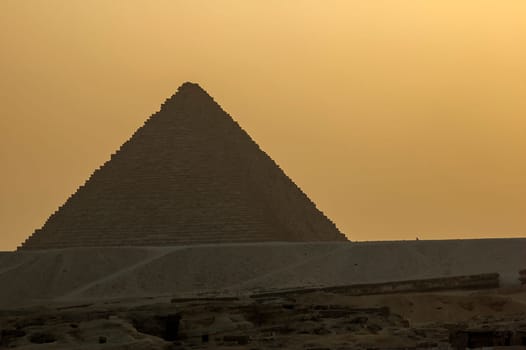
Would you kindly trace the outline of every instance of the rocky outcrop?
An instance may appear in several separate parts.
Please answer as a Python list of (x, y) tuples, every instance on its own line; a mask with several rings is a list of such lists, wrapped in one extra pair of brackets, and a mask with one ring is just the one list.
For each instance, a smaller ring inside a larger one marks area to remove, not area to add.
[[(302, 350), (339, 349), (343, 350), (362, 349), (367, 350), (420, 349), (523, 349), (526, 344), (526, 311), (520, 294), (497, 295), (491, 291), (460, 294), (456, 292), (396, 294), (382, 300), (383, 306), (378, 306), (378, 297), (354, 297), (343, 294), (316, 291), (299, 295), (262, 298), (248, 298), (185, 300), (175, 300), (170, 303), (149, 299), (105, 302), (92, 305), (70, 305), (66, 307), (42, 306), (17, 310), (0, 311), (0, 348), (28, 349), (39, 348), (64, 350), (73, 348), (102, 349), (99, 344), (112, 349), (282, 349)], [(422, 323), (422, 316), (428, 321)]]
[(355, 284), (338, 286), (307, 288), (284, 289), (275, 291), (266, 292), (254, 295), (254, 298), (263, 297), (291, 295), (309, 293), (316, 291), (331, 292), (352, 296), (357, 296), (381, 294), (407, 293), (410, 292), (426, 292), (450, 290), (477, 290), (499, 288), (499, 273), (489, 273), (487, 274), (482, 274), (462, 276), (457, 276), (427, 279), (408, 280), (363, 284)]

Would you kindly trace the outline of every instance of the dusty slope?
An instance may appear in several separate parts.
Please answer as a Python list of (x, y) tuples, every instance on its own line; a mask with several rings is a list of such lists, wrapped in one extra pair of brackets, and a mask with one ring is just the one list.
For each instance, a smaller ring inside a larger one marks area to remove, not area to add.
[(66, 302), (110, 298), (128, 298), (167, 295), (193, 295), (206, 292), (241, 293), (264, 289), (351, 284), (439, 277), (494, 272), (500, 273), (503, 286), (517, 284), (517, 271), (526, 266), (526, 239), (502, 239), (498, 240), (476, 240), (354, 243), (287, 243), (205, 245), (157, 248), (76, 248), (36, 252), (22, 252), (0, 255), (0, 307), (53, 301)]

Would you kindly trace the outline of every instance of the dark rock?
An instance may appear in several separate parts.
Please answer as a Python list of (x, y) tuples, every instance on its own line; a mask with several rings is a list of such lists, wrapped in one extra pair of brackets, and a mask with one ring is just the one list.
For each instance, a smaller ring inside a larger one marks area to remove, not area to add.
[(248, 344), (250, 339), (249, 336), (245, 335), (226, 335), (223, 337), (223, 341), (226, 342), (232, 342), (236, 343), (240, 345), (244, 345)]
[(132, 322), (137, 331), (147, 334), (159, 337), (168, 341), (173, 341), (177, 339), (179, 334), (179, 327), (181, 316), (178, 312), (174, 314), (160, 315), (143, 315), (137, 314), (132, 317)]
[(366, 326), (369, 331), (375, 334), (379, 332), (383, 328), (379, 325), (375, 324), (369, 324)]
[(275, 326), (267, 328), (262, 329), (263, 332), (267, 332), (277, 334), (289, 334), (293, 332), (295, 330), (294, 329), (286, 325), (277, 325), (279, 326)]
[(103, 344), (107, 343), (107, 338), (104, 336), (100, 336), (98, 340), (99, 344)]
[(340, 318), (345, 317), (349, 315), (349, 311), (344, 309), (342, 310), (330, 309), (328, 310), (321, 310), (319, 311), (319, 315), (324, 318)]
[(476, 348), (494, 346), (507, 346), (511, 345), (513, 334), (511, 331), (497, 331), (489, 329), (483, 329), (479, 330), (470, 330), (454, 332), (450, 334), (450, 342), (454, 349)]
[(37, 317), (39, 318), (30, 318), (22, 320), (18, 320), (18, 321), (16, 324), (16, 328), (21, 329), (19, 328), (24, 328), (34, 326), (42, 326), (47, 322), (43, 319), (45, 318)]
[(431, 341), (422, 341), (424, 342), (420, 342), (417, 344), (417, 348), (427, 349), (428, 348), (437, 348), (438, 346), (439, 345), (435, 342)]
[(320, 335), (325, 335), (331, 333), (330, 331), (323, 327), (320, 327), (313, 330), (314, 335), (315, 334)]
[(349, 322), (352, 324), (366, 324), (368, 320), (368, 317), (363, 316), (359, 316), (359, 317), (352, 318)]
[(41, 332), (37, 332), (37, 333), (32, 334), (29, 339), (32, 343), (39, 344), (52, 343), (56, 341), (57, 340), (55, 336), (53, 334)]
[(5, 329), (0, 332), (0, 347), (6, 346), (7, 347), (11, 342), (13, 340), (17, 338), (23, 337), (27, 334), (23, 330), (17, 329)]

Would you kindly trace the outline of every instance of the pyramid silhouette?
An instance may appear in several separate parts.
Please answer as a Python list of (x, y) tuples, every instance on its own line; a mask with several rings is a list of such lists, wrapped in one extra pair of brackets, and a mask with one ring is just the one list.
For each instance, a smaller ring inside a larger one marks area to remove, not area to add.
[(165, 101), (160, 111), (152, 115), (119, 150), (101, 167), (48, 219), (42, 228), (36, 230), (18, 249), (43, 249), (88, 246), (149, 246), (208, 243), (280, 241), (346, 241), (345, 237), (335, 226), (258, 146), (242, 128), (197, 84), (184, 83), (173, 96)]

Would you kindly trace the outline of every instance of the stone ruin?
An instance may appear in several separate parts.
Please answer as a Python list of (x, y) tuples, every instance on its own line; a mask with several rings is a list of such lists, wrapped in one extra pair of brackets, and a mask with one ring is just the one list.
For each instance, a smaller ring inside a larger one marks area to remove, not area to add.
[(233, 119), (197, 84), (185, 83), (145, 123), (105, 164), (95, 171), (87, 181), (38, 229), (20, 246), (19, 250), (96, 246), (148, 246), (215, 243), (280, 241), (347, 241), (346, 237), (335, 226)]

